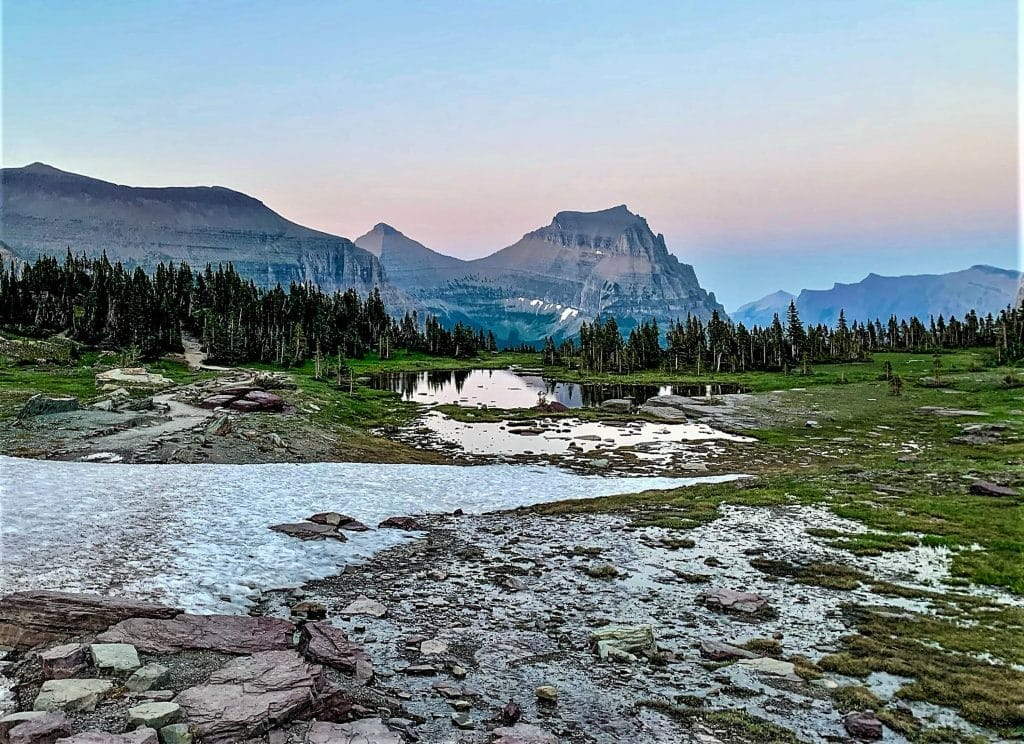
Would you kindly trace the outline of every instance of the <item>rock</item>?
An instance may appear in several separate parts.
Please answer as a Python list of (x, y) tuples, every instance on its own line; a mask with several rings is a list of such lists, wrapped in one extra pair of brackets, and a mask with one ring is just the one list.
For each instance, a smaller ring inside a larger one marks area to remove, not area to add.
[(593, 631), (590, 635), (590, 643), (602, 660), (625, 661), (637, 661), (634, 652), (643, 653), (653, 653), (657, 651), (652, 627), (647, 624), (637, 626), (610, 626)]
[(133, 728), (146, 727), (159, 729), (179, 721), (183, 714), (181, 706), (173, 702), (147, 702), (128, 709), (128, 725)]
[(283, 440), (279, 434), (272, 432), (265, 436), (272, 446), (278, 448), (284, 448), (285, 445)]
[(276, 618), (227, 615), (202, 615), (180, 614), (173, 619), (157, 619), (135, 618), (123, 621), (96, 637), (98, 641), (131, 643), (144, 653), (176, 653), (187, 650), (208, 650), (231, 654), (246, 654), (255, 652), (290, 648), (295, 627), (291, 622)]
[(535, 691), (536, 696), (540, 701), (553, 703), (558, 701), (558, 692), (557, 688), (551, 685), (544, 685), (536, 688)]
[(414, 518), (406, 516), (392, 516), (381, 522), (378, 526), (380, 528), (390, 528), (408, 531), (423, 531), (424, 527), (419, 524)]
[(389, 729), (386, 724), (378, 719), (366, 719), (347, 723), (332, 723), (317, 721), (311, 725), (304, 740), (305, 744), (404, 744), (404, 740), (400, 734)]
[(354, 521), (352, 517), (335, 512), (323, 512), (312, 515), (307, 520), (314, 523), (328, 525), (336, 527), (345, 522)]
[(972, 494), (987, 496), (1017, 498), (1021, 495), (1017, 489), (1002, 486), (988, 481), (980, 480), (974, 482), (970, 485), (969, 489)]
[(684, 411), (677, 408), (646, 403), (637, 410), (643, 414), (647, 415), (660, 420), (673, 421), (686, 421), (687, 415)]
[(463, 679), (467, 676), (468, 672), (464, 667), (456, 665), (451, 668), (451, 672), (452, 676), (456, 679)]
[(515, 701), (510, 699), (508, 703), (504, 707), (500, 713), (499, 719), (503, 726), (514, 726), (520, 719), (522, 715), (522, 711), (519, 705)]
[(162, 744), (193, 744), (194, 739), (189, 725), (184, 723), (176, 723), (162, 727), (159, 731), (159, 737)]
[(172, 690), (150, 690), (148, 691), (138, 693), (138, 697), (141, 699), (156, 702), (171, 702), (175, 696), (175, 692)]
[(128, 691), (135, 692), (146, 692), (166, 684), (169, 680), (169, 671), (167, 667), (157, 663), (151, 663), (143, 666), (134, 672), (127, 680), (125, 686)]
[(294, 650), (262, 652), (234, 660), (211, 674), (206, 683), (183, 691), (175, 698), (203, 744), (218, 744), (243, 740), (260, 736), (270, 729), (310, 713), (325, 683), (322, 666), (307, 663)]
[(45, 681), (42, 685), (33, 705), (33, 709), (37, 711), (49, 711), (62, 710), (71, 712), (90, 711), (94, 709), (101, 698), (113, 688), (113, 684), (110, 680), (92, 679), (62, 679)]
[(422, 664), (418, 665), (411, 665), (406, 667), (402, 670), (404, 674), (415, 676), (431, 676), (438, 673), (438, 668), (429, 664)]
[(243, 396), (243, 400), (256, 404), (261, 411), (271, 411), (275, 412), (280, 411), (284, 408), (285, 402), (281, 397), (275, 394), (260, 390), (255, 390)]
[(471, 717), (465, 712), (453, 712), (451, 715), (452, 722), (457, 728), (465, 730), (473, 729), (475, 727), (475, 723)]
[(131, 732), (120, 734), (115, 734), (99, 731), (89, 731), (75, 735), (70, 738), (59, 740), (59, 744), (159, 744), (158, 732), (150, 728), (141, 728)]
[(805, 423), (805, 428), (810, 428), (817, 429), (821, 428), (819, 422), (815, 420), (806, 420)]
[(165, 387), (175, 385), (174, 381), (157, 373), (148, 373), (143, 367), (117, 368), (96, 375), (97, 384), (117, 384), (122, 386), (151, 387)]
[(795, 673), (795, 666), (790, 662), (768, 657), (759, 657), (750, 659), (742, 659), (736, 662), (736, 666), (748, 668), (758, 672), (780, 676), (793, 676)]
[(172, 618), (182, 610), (150, 603), (96, 596), (47, 591), (14, 592), (0, 598), (0, 646), (24, 649), (103, 630), (120, 621), (135, 617), (158, 618)]
[(34, 417), (50, 415), (75, 411), (80, 409), (79, 401), (73, 397), (55, 397), (36, 394), (29, 398), (16, 417), (20, 420)]
[(52, 712), (32, 711), (9, 715), (0, 720), (0, 742), (7, 744), (51, 744), (72, 734), (72, 725), (67, 716), (61, 712)]
[(230, 416), (222, 415), (216, 418), (211, 424), (207, 426), (205, 432), (207, 436), (226, 436), (232, 432), (232, 420)]
[(871, 709), (861, 712), (854, 711), (847, 714), (844, 719), (844, 726), (850, 735), (858, 739), (867, 740), (879, 740), (883, 738), (883, 725)]
[(56, 646), (40, 652), (41, 670), (44, 679), (63, 679), (76, 676), (85, 670), (87, 662), (86, 646), (78, 643), (73, 643)]
[(301, 653), (311, 660), (340, 670), (353, 675), (361, 684), (367, 684), (373, 679), (374, 673), (372, 659), (360, 644), (350, 641), (342, 630), (326, 622), (310, 622), (302, 626), (299, 647)]
[(252, 401), (240, 399), (235, 399), (227, 406), (231, 410), (243, 413), (255, 412), (260, 410), (260, 405), (257, 403)]
[(559, 738), (535, 726), (521, 723), (514, 726), (500, 727), (492, 730), (493, 744), (558, 744)]
[(917, 409), (918, 413), (952, 418), (975, 417), (986, 417), (991, 415), (985, 412), (973, 410), (965, 410), (934, 406), (925, 406)]
[(324, 620), (327, 616), (327, 609), (324, 605), (317, 602), (309, 601), (302, 601), (291, 607), (290, 614), (294, 617), (298, 617), (311, 620)]
[(213, 395), (202, 400), (199, 405), (202, 408), (211, 410), (229, 406), (236, 400), (235, 396), (227, 394), (220, 395)]
[(704, 595), (705, 605), (710, 609), (729, 612), (736, 612), (746, 614), (755, 614), (765, 609), (768, 605), (768, 599), (756, 593), (741, 592), (729, 589), (714, 589)]
[(387, 614), (387, 609), (383, 604), (378, 601), (370, 599), (365, 596), (361, 595), (339, 612), (340, 614), (349, 616), (356, 615), (366, 615), (378, 618), (384, 618)]
[(726, 661), (738, 659), (751, 659), (756, 658), (756, 654), (743, 648), (724, 643), (709, 641), (701, 641), (700, 648), (700, 653), (703, 658), (709, 659), (715, 661)]
[(98, 669), (119, 674), (129, 674), (142, 667), (136, 649), (133, 645), (126, 643), (95, 643), (89, 646), (93, 665)]
[(439, 639), (424, 640), (420, 645), (420, 654), (425, 656), (436, 655), (442, 655), (448, 652), (449, 647), (447, 642)]
[(629, 413), (633, 407), (633, 400), (629, 398), (618, 398), (614, 399), (609, 399), (602, 402), (599, 407), (603, 410), (614, 412)]
[(273, 525), (269, 529), (303, 540), (326, 540), (331, 539), (343, 542), (347, 541), (347, 537), (339, 531), (338, 527), (330, 525), (310, 522), (302, 522)]

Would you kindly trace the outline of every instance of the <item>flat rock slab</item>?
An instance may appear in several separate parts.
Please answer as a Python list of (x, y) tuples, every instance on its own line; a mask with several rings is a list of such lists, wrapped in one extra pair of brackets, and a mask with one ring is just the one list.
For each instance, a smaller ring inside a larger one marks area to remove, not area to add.
[(411, 517), (405, 516), (392, 516), (379, 523), (378, 528), (389, 528), (410, 531), (421, 531), (425, 529), (418, 521)]
[(175, 700), (182, 708), (200, 739), (206, 744), (234, 742), (262, 735), (270, 729), (310, 713), (325, 683), (323, 667), (305, 662), (294, 650), (261, 652), (235, 660), (211, 674), (207, 683), (182, 691)]
[(72, 727), (71, 722), (63, 712), (23, 712), (5, 717), (0, 720), (0, 740), (6, 744), (49, 744), (72, 734)]
[(380, 602), (369, 598), (365, 596), (360, 596), (339, 612), (343, 615), (366, 615), (378, 618), (382, 618), (387, 615), (387, 608)]
[(759, 672), (779, 676), (791, 676), (795, 674), (795, 668), (793, 663), (769, 657), (760, 657), (751, 659), (742, 659), (736, 662), (736, 666), (747, 668)]
[(602, 660), (625, 661), (633, 661), (637, 660), (636, 653), (652, 653), (657, 650), (652, 627), (647, 624), (637, 626), (610, 626), (593, 631), (590, 635), (590, 643)]
[(533, 725), (520, 723), (514, 726), (496, 728), (491, 732), (494, 737), (493, 744), (559, 744), (557, 737)]
[(309, 522), (302, 522), (298, 523), (287, 523), (270, 526), (270, 530), (303, 540), (336, 540), (344, 543), (348, 538), (340, 531), (338, 526)]
[(705, 604), (709, 609), (746, 614), (757, 614), (768, 607), (768, 599), (758, 594), (727, 589), (714, 589), (704, 595)]
[(119, 674), (130, 674), (142, 666), (135, 646), (128, 643), (95, 643), (89, 646), (93, 665), (99, 670), (113, 672)]
[(125, 684), (126, 689), (132, 692), (144, 692), (161, 687), (169, 682), (169, 670), (167, 667), (157, 663), (151, 663), (143, 666), (134, 672), (128, 679)]
[(172, 618), (180, 613), (180, 609), (147, 602), (139, 602), (100, 596), (48, 591), (28, 591), (13, 593), (0, 598), (0, 646), (24, 649), (68, 639), (70, 637), (104, 630), (114, 624), (129, 618)]
[(128, 709), (128, 723), (130, 727), (149, 727), (158, 729), (180, 721), (183, 715), (182, 707), (178, 704), (171, 702), (146, 702)]
[(400, 734), (389, 729), (386, 724), (379, 720), (373, 719), (365, 719), (349, 723), (332, 723), (319, 721), (312, 724), (305, 737), (305, 744), (403, 744), (404, 740)]
[(366, 684), (373, 678), (374, 672), (372, 659), (360, 644), (350, 641), (342, 630), (325, 621), (305, 623), (301, 629), (300, 649), (304, 656), (312, 661), (327, 665), (353, 675), (361, 684)]
[(99, 731), (87, 731), (68, 738), (59, 740), (59, 744), (159, 744), (158, 732), (151, 728), (141, 728), (128, 733), (116, 734)]
[(224, 615), (202, 615), (180, 614), (172, 619), (157, 619), (135, 618), (123, 621), (96, 637), (100, 642), (130, 643), (144, 653), (176, 653), (187, 650), (208, 650), (231, 654), (247, 654), (255, 652), (290, 648), (295, 627), (291, 622), (277, 618)]
[(686, 412), (677, 408), (661, 405), (645, 404), (638, 409), (640, 413), (662, 420), (669, 421), (684, 421), (688, 418)]
[(981, 411), (957, 409), (933, 406), (925, 406), (917, 409), (918, 413), (952, 418), (973, 417), (986, 417), (991, 414)]
[(33, 705), (33, 709), (37, 711), (51, 711), (62, 710), (72, 712), (89, 711), (94, 710), (100, 699), (113, 688), (113, 684), (110, 680), (92, 679), (63, 679), (45, 681), (42, 685)]
[(752, 659), (758, 656), (750, 651), (730, 644), (710, 641), (702, 641), (700, 645), (700, 653), (703, 658), (709, 659), (715, 661), (726, 661), (740, 659)]
[(973, 482), (970, 486), (969, 489), (972, 494), (997, 497), (1019, 498), (1021, 494), (1017, 489), (1003, 486), (992, 482), (981, 480)]

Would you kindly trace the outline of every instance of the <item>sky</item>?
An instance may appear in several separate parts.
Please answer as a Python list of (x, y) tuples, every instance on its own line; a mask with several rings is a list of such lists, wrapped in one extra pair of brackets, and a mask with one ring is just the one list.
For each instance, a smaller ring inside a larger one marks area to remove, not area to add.
[(596, 210), (624, 203), (641, 215), (728, 309), (778, 289), (823, 288), (867, 275), (943, 272), (979, 263), (1018, 267), (1018, 8), (1012, 0), (811, 0), (672, 0), (667, 2), (435, 1), (263, 2), (122, 0), (2, 0), (2, 165), (46, 164), (130, 185), (222, 185), (251, 194), (293, 221), (354, 239), (382, 221), (437, 250), (462, 257), (485, 256), (546, 223), (560, 210)]

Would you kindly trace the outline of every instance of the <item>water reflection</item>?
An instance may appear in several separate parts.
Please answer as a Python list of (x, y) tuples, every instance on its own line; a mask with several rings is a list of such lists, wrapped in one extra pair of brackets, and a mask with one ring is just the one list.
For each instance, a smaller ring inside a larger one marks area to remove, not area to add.
[(381, 373), (371, 378), (373, 388), (398, 392), (406, 400), (428, 405), (453, 404), (471, 407), (484, 406), (508, 409), (534, 407), (541, 401), (557, 402), (569, 408), (597, 407), (603, 401), (615, 398), (629, 398), (639, 404), (654, 396), (671, 394), (692, 397), (747, 392), (745, 388), (732, 384), (698, 384), (654, 385), (577, 383), (548, 380), (539, 375), (507, 370), (477, 370), (433, 371), (414, 373)]

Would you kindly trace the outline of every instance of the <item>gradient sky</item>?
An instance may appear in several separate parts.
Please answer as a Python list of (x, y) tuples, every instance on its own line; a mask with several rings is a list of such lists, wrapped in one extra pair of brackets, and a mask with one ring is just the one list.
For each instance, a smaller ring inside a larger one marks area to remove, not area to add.
[(442, 252), (475, 258), (507, 245), (564, 209), (592, 210), (624, 203), (644, 216), (728, 308), (780, 288), (824, 287), (876, 273), (942, 272), (984, 262), (1010, 268), (1018, 264), (1017, 7), (1011, 0), (891, 0), (588, 2), (228, 2), (58, 1), (3, 0), (3, 165), (39, 162), (133, 186), (219, 184), (250, 193), (295, 222), (354, 238), (381, 220)]

